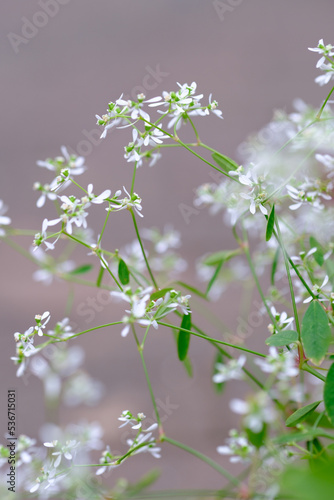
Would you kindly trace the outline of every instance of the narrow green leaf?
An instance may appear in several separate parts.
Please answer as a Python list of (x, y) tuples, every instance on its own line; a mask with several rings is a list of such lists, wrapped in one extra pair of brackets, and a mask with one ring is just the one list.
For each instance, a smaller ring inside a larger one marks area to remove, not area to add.
[(220, 167), (226, 172), (233, 171), (239, 168), (239, 166), (235, 161), (228, 157), (219, 153), (213, 153), (212, 156), (213, 159), (217, 164)]
[(123, 285), (127, 285), (129, 283), (130, 277), (129, 271), (127, 266), (123, 259), (120, 259), (119, 261), (118, 270), (118, 274), (120, 281)]
[(207, 300), (206, 294), (202, 292), (196, 288), (182, 281), (175, 281), (175, 283), (184, 288), (188, 290), (202, 298), (206, 300)]
[[(193, 377), (193, 369), (191, 361), (189, 357), (187, 356), (182, 362), (183, 365), (188, 376), (191, 378)], [(179, 331), (176, 329), (172, 329), (173, 335), (176, 343), (176, 347), (178, 344), (178, 337)]]
[(255, 432), (248, 428), (245, 428), (248, 439), (252, 445), (253, 444), (258, 450), (264, 443), (267, 432), (267, 425), (263, 423), (263, 426), (260, 432)]
[(191, 361), (189, 357), (187, 357), (183, 360), (183, 364), (187, 373), (190, 378), (193, 376), (193, 370)]
[(281, 331), (278, 333), (273, 335), (265, 340), (265, 343), (270, 346), (285, 346), (298, 341), (298, 334), (296, 331), (290, 330), (283, 330), (285, 331)]
[(223, 263), (238, 255), (240, 255), (241, 251), (241, 249), (237, 248), (239, 249), (231, 250), (227, 250), (216, 252), (210, 255), (203, 261), (204, 265), (211, 266), (215, 266), (219, 264), (219, 263)]
[(269, 241), (271, 238), (274, 230), (275, 218), (275, 205), (273, 205), (269, 216), (268, 219), (266, 231), (266, 241)]
[(311, 440), (318, 436), (328, 438), (334, 440), (334, 435), (320, 429), (316, 428), (312, 429), (308, 429), (307, 431), (297, 432), (293, 432), (286, 434), (281, 435), (273, 439), (273, 444), (285, 444), (289, 443), (296, 442)]
[(222, 260), (217, 266), (209, 282), (206, 290), (205, 294), (207, 297), (209, 293), (216, 280), (217, 279), (221, 269), (223, 262)]
[(303, 318), (301, 334), (302, 341), (306, 355), (315, 364), (320, 364), (324, 358), (328, 350), (331, 339), (331, 331), (328, 323), (328, 319), (326, 313), (318, 301), (313, 300), (309, 306)]
[(334, 287), (334, 260), (330, 259), (328, 259), (325, 261), (326, 273), (329, 278), (329, 280), (332, 286)]
[(280, 252), (280, 247), (278, 247), (275, 253), (272, 265), (271, 274), (271, 282), (272, 286), (275, 286), (275, 276), (277, 268)]
[(315, 260), (318, 264), (320, 266), (322, 266), (324, 262), (324, 251), (321, 244), (312, 236), (311, 236), (309, 242), (310, 240), (310, 247), (313, 248), (317, 248), (317, 250), (313, 255), (313, 256)]
[[(190, 342), (190, 338), (191, 334), (189, 332), (185, 332), (181, 330), (180, 329), (178, 336), (178, 354), (180, 361), (184, 361), (187, 356), (187, 354)], [(191, 313), (186, 314), (188, 315), (184, 314), (183, 316), (181, 324), (181, 328), (184, 329), (190, 330), (191, 328)]]
[(93, 267), (94, 266), (90, 264), (87, 264), (80, 266), (73, 270), (68, 273), (74, 275), (80, 274), (83, 274), (89, 272)]
[(152, 293), (150, 297), (150, 300), (156, 300), (160, 298), (165, 296), (165, 294), (169, 291), (173, 289), (170, 287), (166, 288), (164, 288), (155, 292)]
[(328, 417), (332, 425), (334, 425), (334, 363), (333, 363), (330, 368), (327, 375), (324, 387), (324, 399), (325, 407), (327, 414)]
[(313, 403), (312, 403), (301, 408), (296, 411), (291, 415), (288, 418), (285, 423), (287, 427), (293, 427), (297, 425), (299, 423), (305, 420), (318, 406), (321, 402), (322, 401), (317, 401)]

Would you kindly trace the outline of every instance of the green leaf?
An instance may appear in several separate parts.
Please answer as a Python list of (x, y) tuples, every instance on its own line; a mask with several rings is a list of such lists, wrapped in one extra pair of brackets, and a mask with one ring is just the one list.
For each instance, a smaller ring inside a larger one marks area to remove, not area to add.
[(281, 473), (278, 479), (280, 489), (277, 498), (289, 500), (313, 500), (317, 498), (323, 500), (333, 500), (334, 482), (334, 476), (333, 472), (334, 468), (334, 461), (331, 460), (319, 467), (313, 468), (307, 467), (303, 467), (301, 463), (295, 465), (291, 464), (287, 465), (286, 470)]
[(227, 250), (216, 252), (210, 255), (203, 261), (204, 265), (211, 266), (215, 266), (221, 263), (223, 263), (222, 264), (241, 253), (241, 249), (237, 248), (239, 249), (231, 250)]
[(154, 301), (162, 297), (164, 297), (167, 292), (172, 290), (174, 288), (169, 287), (168, 288), (164, 288), (155, 292), (152, 293), (150, 297), (150, 300), (154, 300)]
[(182, 281), (175, 281), (176, 284), (188, 290), (202, 298), (206, 300), (207, 300), (206, 294), (202, 292), (196, 288)]
[(271, 274), (271, 282), (272, 286), (275, 286), (275, 276), (277, 268), (280, 252), (280, 247), (278, 247), (275, 253), (272, 265)]
[(332, 425), (334, 425), (334, 362), (329, 369), (326, 379), (324, 387), (324, 398), (325, 408), (329, 419)]
[(288, 427), (293, 427), (295, 426), (299, 423), (305, 420), (318, 406), (321, 402), (322, 401), (317, 401), (313, 403), (312, 403), (301, 408), (296, 411), (291, 415), (288, 418), (284, 424)]
[(285, 331), (281, 331), (278, 333), (273, 335), (265, 340), (265, 343), (270, 346), (285, 346), (298, 341), (298, 334), (296, 331), (290, 330), (283, 330)]
[(318, 436), (326, 437), (333, 440), (334, 439), (334, 435), (331, 434), (320, 429), (314, 428), (315, 429), (310, 429), (306, 431), (297, 432), (293, 432), (286, 434), (284, 434), (278, 437), (273, 439), (273, 443), (281, 445), (296, 442), (311, 440)]
[(302, 341), (306, 355), (314, 364), (320, 364), (326, 355), (331, 339), (331, 331), (328, 323), (328, 319), (326, 313), (318, 301), (313, 300), (309, 306), (303, 318), (301, 334)]
[(217, 164), (220, 167), (227, 173), (232, 170), (233, 171), (239, 168), (239, 166), (235, 161), (228, 157), (219, 153), (213, 153), (212, 156), (213, 159)]
[(221, 268), (223, 264), (223, 261), (221, 261), (217, 266), (208, 284), (208, 285), (205, 293), (207, 297), (209, 293), (220, 272)]
[(262, 429), (260, 432), (255, 432), (248, 428), (245, 428), (248, 439), (252, 445), (253, 444), (258, 450), (264, 443), (267, 431), (267, 427), (264, 423)]
[(83, 274), (89, 272), (93, 267), (94, 266), (90, 264), (86, 264), (81, 266), (80, 266), (73, 270), (68, 273), (72, 275)]
[(188, 356), (183, 360), (183, 364), (189, 377), (192, 377), (193, 375), (193, 370), (191, 361)]
[(120, 259), (119, 261), (118, 270), (118, 274), (120, 281), (123, 285), (127, 285), (129, 283), (130, 277), (129, 271), (127, 266), (123, 259)]
[(318, 264), (320, 266), (322, 266), (324, 262), (324, 253), (325, 253), (320, 243), (312, 236), (311, 236), (309, 242), (310, 240), (310, 247), (312, 248), (316, 247), (318, 249), (317, 250), (313, 255), (313, 256), (315, 260)]
[(273, 205), (269, 216), (268, 219), (266, 231), (266, 241), (269, 241), (271, 238), (274, 230), (275, 218), (275, 205)]
[[(184, 361), (187, 356), (187, 354), (190, 342), (190, 338), (191, 334), (189, 332), (185, 332), (181, 330), (180, 329), (178, 336), (178, 354), (180, 361)], [(182, 320), (181, 325), (180, 325), (182, 329), (190, 330), (191, 328), (191, 313), (186, 314), (188, 315), (184, 314)]]
[(332, 286), (334, 287), (334, 260), (327, 259), (325, 262), (326, 272), (329, 278), (329, 280)]

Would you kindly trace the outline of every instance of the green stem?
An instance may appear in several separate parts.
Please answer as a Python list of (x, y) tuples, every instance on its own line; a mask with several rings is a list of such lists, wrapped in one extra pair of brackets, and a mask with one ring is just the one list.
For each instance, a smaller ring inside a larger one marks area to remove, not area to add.
[[(177, 136), (176, 138), (171, 134), (168, 132), (164, 130), (159, 128), (163, 133), (167, 135), (191, 153), (202, 161), (210, 166), (225, 176), (229, 178), (234, 181), (239, 182), (237, 179), (231, 176), (226, 172), (220, 169), (200, 155), (187, 146), (187, 144), (182, 141)], [(146, 120), (142, 117), (140, 117), (141, 120), (153, 127), (158, 128), (156, 125)]]
[[(277, 233), (277, 240), (282, 252), (284, 259), (286, 271), (288, 279), (290, 292), (292, 303), (297, 332), (299, 338), (299, 342), (301, 342), (301, 334), (298, 314), (293, 286), (290, 270), (289, 264), (289, 260), (287, 252), (283, 243), (278, 220), (276, 215), (275, 217), (275, 222)], [(302, 355), (302, 349), (300, 353)]]
[(14, 241), (10, 239), (7, 237), (6, 237), (2, 240), (9, 246), (15, 250), (23, 256), (27, 258), (31, 261), (38, 265), (40, 265), (40, 262), (35, 258), (26, 250)]
[(131, 189), (130, 194), (133, 195), (134, 191), (135, 180), (136, 176), (137, 164), (137, 160), (134, 164), (134, 169), (132, 179)]
[(301, 368), (305, 371), (313, 375), (317, 378), (323, 381), (324, 382), (326, 381), (326, 377), (325, 377), (318, 372), (314, 369), (309, 366), (305, 363), (304, 363)]
[(213, 468), (223, 476), (225, 477), (232, 483), (236, 486), (239, 484), (239, 480), (233, 476), (226, 470), (209, 457), (198, 451), (184, 444), (177, 441), (166, 436), (162, 436), (161, 440), (169, 443), (195, 456)]
[(148, 373), (143, 353), (143, 346), (140, 345), (138, 338), (135, 331), (134, 325), (132, 324), (131, 326), (137, 345), (144, 371), (146, 379), (147, 384), (151, 398), (158, 424), (160, 433), (163, 433), (162, 425), (159, 413), (154, 395), (150, 379)]
[(277, 323), (267, 303), (267, 301), (262, 290), (254, 265), (252, 261), (249, 249), (249, 243), (247, 233), (244, 227), (243, 228), (243, 234), (245, 241), (242, 247), (245, 253), (251, 272), (262, 301), (264, 305), (268, 315), (270, 318), (273, 324), (276, 325)]
[(266, 357), (266, 355), (246, 348), (244, 347), (232, 344), (212, 338), (202, 334), (177, 326), (159, 321), (157, 323), (160, 325), (186, 332), (203, 339), (208, 340), (213, 343), (218, 344), (224, 345), (232, 348), (246, 352), (262, 357)]
[(146, 265), (148, 271), (152, 281), (156, 290), (158, 290), (158, 286), (150, 267), (148, 262), (144, 248), (142, 242), (139, 232), (135, 216), (133, 210), (130, 210), (132, 216), (133, 222), (135, 229), (136, 233), (141, 249)]
[(329, 93), (320, 109), (316, 116), (316, 119), (319, 120), (320, 120), (321, 116), (326, 105), (330, 97), (334, 90), (334, 86)]

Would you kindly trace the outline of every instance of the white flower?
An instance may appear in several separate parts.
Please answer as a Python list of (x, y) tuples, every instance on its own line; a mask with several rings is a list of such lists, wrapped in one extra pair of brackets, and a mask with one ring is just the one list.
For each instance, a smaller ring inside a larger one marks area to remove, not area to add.
[(217, 452), (222, 455), (231, 455), (230, 460), (231, 463), (235, 463), (239, 462), (244, 463), (248, 462), (252, 457), (255, 451), (255, 447), (251, 444), (250, 444), (245, 435), (239, 434), (236, 430), (232, 429), (229, 433), (231, 438), (227, 438), (226, 441), (227, 445), (217, 447)]
[(166, 225), (162, 233), (158, 229), (154, 228), (148, 229), (143, 229), (142, 233), (142, 237), (147, 239), (153, 242), (155, 251), (159, 253), (163, 253), (172, 248), (179, 248), (181, 244), (180, 237), (180, 233), (173, 229), (172, 225)]
[(212, 377), (213, 382), (218, 384), (234, 379), (239, 380), (243, 378), (243, 373), (242, 368), (246, 361), (246, 356), (240, 356), (238, 360), (234, 359), (229, 360), (226, 364), (216, 363), (215, 368), (217, 372)]
[(51, 442), (46, 442), (45, 441), (44, 446), (50, 448), (58, 448), (59, 450), (55, 452), (52, 453), (53, 456), (57, 457), (53, 465), (56, 468), (60, 465), (62, 456), (68, 460), (72, 460), (73, 456), (72, 452), (78, 447), (80, 443), (79, 444), (76, 440), (72, 440), (66, 441), (65, 445), (61, 446), (62, 445), (58, 446), (58, 442), (59, 441), (55, 440)]
[(272, 423), (275, 419), (276, 415), (271, 406), (271, 401), (267, 393), (262, 391), (253, 396), (246, 401), (237, 398), (230, 400), (230, 409), (237, 414), (244, 415), (243, 421), (246, 428), (248, 428), (257, 434), (262, 430), (265, 423)]
[(48, 236), (47, 233), (47, 229), (49, 226), (53, 226), (59, 223), (62, 219), (58, 218), (58, 219), (51, 220), (49, 221), (46, 217), (43, 221), (42, 225), (42, 229), (41, 233), (39, 233), (35, 234), (34, 241), (33, 240), (34, 252), (43, 242), (47, 248), (47, 250), (52, 250), (55, 248), (55, 244), (58, 240), (60, 236), (60, 232), (56, 239), (53, 243), (47, 241)]
[(108, 471), (119, 466), (121, 464), (119, 464), (114, 460), (113, 462), (113, 455), (111, 454), (109, 446), (108, 445), (104, 451), (103, 450), (102, 456), (99, 461), (102, 466), (96, 471), (96, 475), (100, 475), (107, 471)]
[(126, 337), (130, 330), (131, 324), (136, 323), (141, 324), (139, 325), (147, 326), (151, 324), (152, 320), (148, 319), (146, 313), (147, 303), (149, 299), (153, 289), (152, 287), (149, 287), (145, 289), (138, 288), (134, 293), (130, 288), (125, 288), (123, 292), (114, 291), (110, 292), (111, 296), (124, 300), (131, 305), (131, 310), (125, 310), (129, 315), (122, 318), (122, 321), (125, 325), (121, 333), (121, 337)]
[[(146, 433), (148, 434), (141, 433), (133, 440), (128, 438), (127, 443), (130, 448), (130, 450), (139, 446), (140, 447), (132, 452), (132, 454), (136, 454), (144, 452), (149, 452), (153, 457), (158, 458), (162, 457), (160, 456), (161, 448), (155, 446), (155, 440), (152, 436), (152, 432)], [(142, 443), (146, 443), (146, 445), (142, 446), (144, 444)]]
[(323, 155), (321, 154), (316, 154), (315, 156), (316, 160), (323, 164), (329, 171), (327, 177), (330, 178), (334, 177), (334, 157), (328, 154)]
[[(0, 200), (0, 226), (3, 225), (8, 225), (11, 223), (11, 219), (8, 217), (4, 215), (7, 211), (7, 207), (6, 207), (1, 199)], [(5, 235), (5, 230), (0, 227), (0, 237)]]
[(279, 380), (288, 380), (292, 378), (290, 377), (295, 377), (299, 374), (299, 370), (297, 366), (297, 361), (295, 353), (292, 351), (288, 351), (283, 353), (279, 353), (275, 347), (271, 346), (269, 349), (269, 354), (266, 358), (262, 359), (257, 358), (253, 361), (261, 368), (261, 370), (266, 373), (274, 373)]
[[(326, 275), (321, 285), (320, 286), (315, 284), (315, 285), (312, 286), (312, 292), (316, 295), (318, 296), (327, 284), (329, 280), (329, 279), (328, 275)], [(310, 296), (308, 298), (303, 301), (303, 303), (308, 303), (312, 301), (314, 297)], [(329, 293), (332, 291), (330, 290), (326, 292)]]
[[(45, 328), (50, 319), (50, 313), (49, 311), (45, 311), (42, 315), (35, 315), (35, 319), (36, 323), (35, 329), (37, 332), (39, 336), (43, 336), (43, 331)], [(43, 321), (44, 319), (44, 323)]]
[(125, 209), (131, 210), (133, 208), (137, 214), (141, 217), (144, 215), (140, 213), (142, 209), (142, 208), (141, 204), (142, 200), (136, 193), (131, 194), (127, 191), (125, 187), (123, 185), (123, 189), (127, 196), (121, 200), (116, 200), (120, 203), (118, 204), (110, 204), (110, 206), (107, 210), (111, 210), (111, 208), (114, 210), (119, 211)]
[(96, 196), (93, 193), (93, 184), (89, 184), (87, 189), (88, 197), (90, 202), (96, 204), (100, 204), (107, 200), (106, 199), (110, 197), (111, 193), (111, 190), (108, 189), (108, 190), (103, 191), (100, 195)]
[(333, 59), (325, 65), (325, 61), (329, 61), (334, 55), (333, 47), (331, 44), (325, 45), (323, 39), (318, 41), (318, 46), (315, 48), (309, 48), (309, 50), (317, 53), (321, 54), (321, 58), (318, 61), (316, 67), (327, 72), (323, 75), (318, 76), (315, 80), (320, 86), (327, 84), (334, 76), (334, 64)]
[(46, 285), (50, 285), (53, 281), (54, 277), (59, 275), (68, 273), (76, 267), (74, 262), (69, 260), (61, 262), (57, 262), (47, 254), (43, 251), (41, 247), (36, 247), (31, 249), (31, 253), (33, 253), (34, 257), (39, 263), (41, 269), (39, 269), (33, 273), (33, 278), (35, 281), (42, 282)]

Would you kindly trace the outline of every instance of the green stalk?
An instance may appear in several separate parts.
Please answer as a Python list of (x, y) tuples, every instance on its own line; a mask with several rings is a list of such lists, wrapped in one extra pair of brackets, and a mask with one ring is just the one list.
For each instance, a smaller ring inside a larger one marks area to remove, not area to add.
[(136, 233), (141, 249), (146, 265), (148, 271), (152, 281), (156, 290), (158, 290), (158, 286), (150, 267), (147, 258), (142, 242), (139, 232), (135, 216), (133, 210), (131, 209), (130, 211), (132, 216), (133, 222), (135, 229)]
[(195, 332), (181, 327), (166, 323), (160, 321), (156, 322), (160, 325), (186, 332), (203, 339), (208, 340), (213, 343), (218, 344), (224, 345), (229, 347), (256, 355), (262, 357), (266, 357), (266, 355), (246, 348), (244, 347), (232, 344), (209, 337)]
[(239, 480), (233, 476), (226, 470), (209, 457), (198, 451), (184, 444), (177, 441), (166, 436), (162, 436), (161, 439), (162, 442), (167, 442), (191, 454), (195, 456), (213, 468), (223, 476), (225, 477), (232, 483), (236, 486), (239, 485)]

